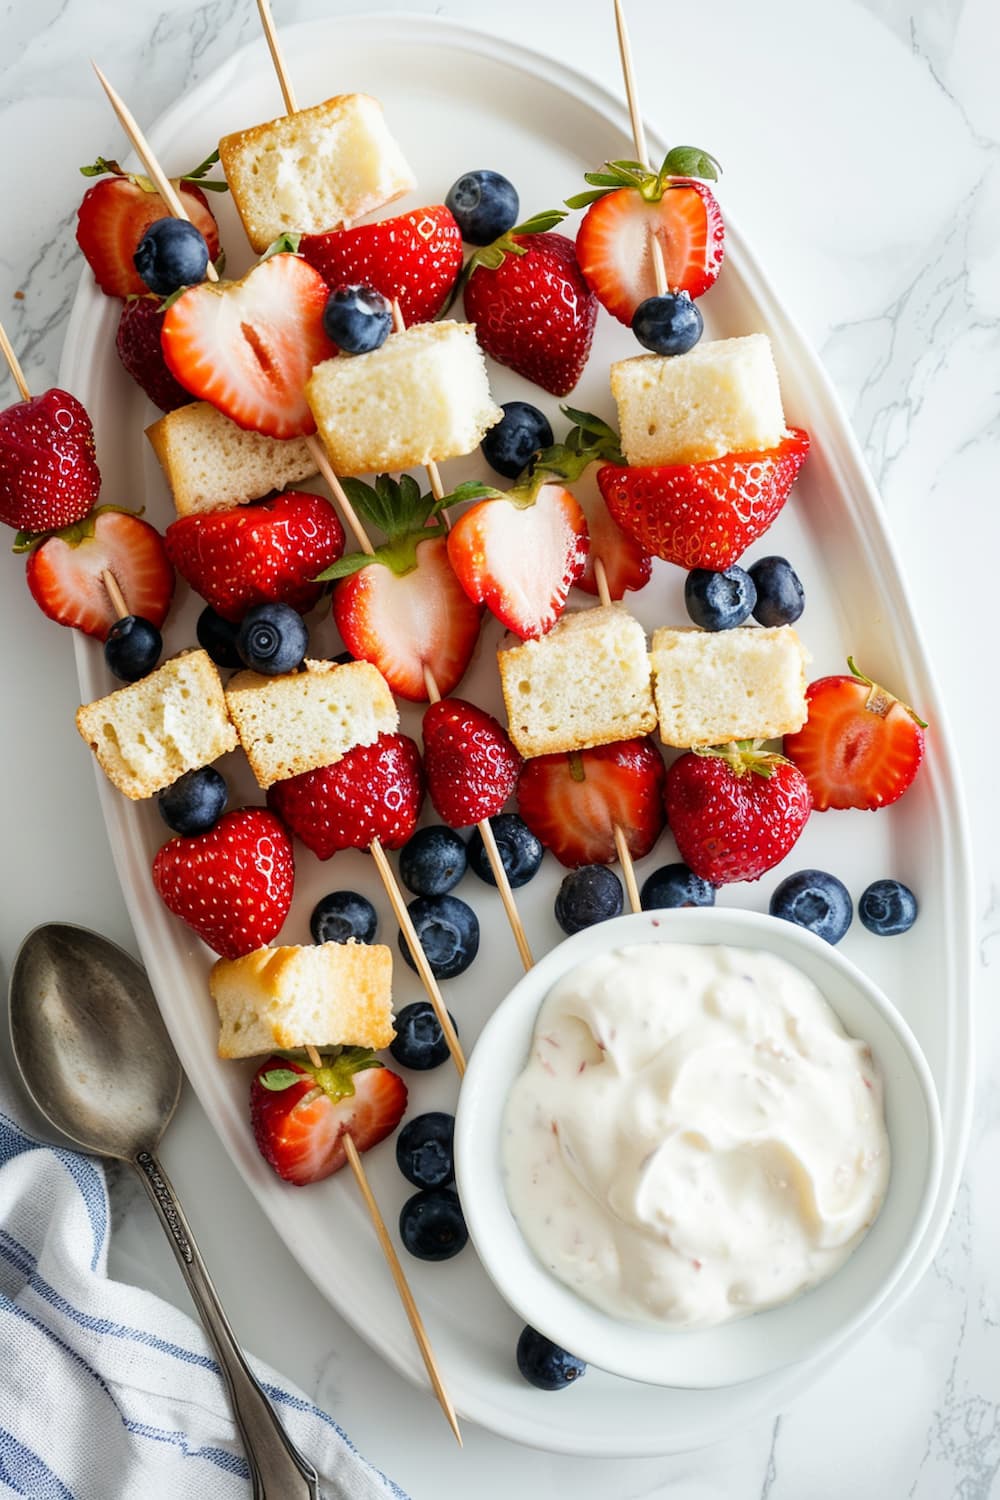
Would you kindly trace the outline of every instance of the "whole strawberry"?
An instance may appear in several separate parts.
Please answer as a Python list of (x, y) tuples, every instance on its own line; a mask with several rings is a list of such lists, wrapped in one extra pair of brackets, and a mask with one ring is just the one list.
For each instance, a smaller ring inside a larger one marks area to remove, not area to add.
[(397, 298), (406, 325), (431, 320), (439, 313), (462, 268), (462, 238), (457, 222), (444, 204), (428, 206), (370, 224), (362, 224), (317, 235), (303, 235), (299, 247), (300, 253), (321, 275), (332, 290), (342, 285), (361, 283), (376, 289), (389, 299)]
[(435, 809), (444, 822), (455, 828), (471, 826), (499, 813), (514, 791), (521, 762), (521, 757), (496, 719), (474, 705), (458, 698), (445, 698), (426, 709), (423, 722), (424, 764), (429, 796)]
[(315, 605), (323, 589), (316, 576), (342, 556), (345, 536), (338, 517), (327, 499), (310, 492), (287, 491), (271, 499), (225, 511), (181, 517), (168, 526), (165, 536), (166, 551), (178, 572), (221, 617), (234, 623), (241, 621), (251, 607), (266, 602), (283, 602), (303, 612)]
[(413, 740), (403, 734), (383, 734), (371, 745), (354, 747), (334, 764), (275, 783), (268, 791), (268, 803), (321, 861), (346, 848), (367, 849), (377, 837), (386, 848), (398, 848), (408, 841), (416, 826), (423, 797), (423, 778), (419, 751)]
[(560, 210), (539, 214), (473, 254), (464, 293), (465, 315), (475, 323), (480, 346), (492, 357), (558, 397), (567, 394), (578, 383), (589, 354), (595, 327), (598, 303), (583, 278), (572, 239), (548, 231), (565, 216)]
[(362, 1153), (389, 1135), (403, 1117), (407, 1100), (407, 1087), (399, 1076), (383, 1066), (368, 1048), (345, 1047), (334, 1057), (322, 1058), (320, 1068), (302, 1060), (272, 1056), (262, 1063), (252, 1081), (250, 1095), (251, 1124), (259, 1150), (280, 1177), (296, 1185), (307, 1185), (337, 1172), (346, 1162), (343, 1135), (350, 1134), (358, 1151)]
[(682, 858), (694, 873), (714, 885), (756, 880), (785, 857), (800, 836), (812, 809), (812, 799), (806, 778), (789, 760), (760, 749), (759, 742), (744, 741), (683, 754), (667, 772), (665, 799), (668, 821)]
[(116, 336), (116, 350), (124, 368), (152, 402), (165, 413), (190, 403), (196, 398), (180, 384), (167, 366), (163, 355), (160, 337), (163, 319), (162, 302), (156, 298), (145, 296), (130, 298), (123, 303)]
[(0, 521), (20, 531), (36, 533), (61, 528), (82, 519), (95, 506), (102, 481), (96, 460), (93, 429), (87, 411), (73, 395), (54, 387), (40, 395), (19, 402), (0, 413)]
[(152, 866), (153, 884), (167, 907), (222, 957), (237, 958), (269, 943), (279, 931), (290, 908), (294, 882), (293, 846), (286, 830), (274, 813), (262, 808), (243, 808), (226, 813), (207, 834), (172, 838), (158, 850)]

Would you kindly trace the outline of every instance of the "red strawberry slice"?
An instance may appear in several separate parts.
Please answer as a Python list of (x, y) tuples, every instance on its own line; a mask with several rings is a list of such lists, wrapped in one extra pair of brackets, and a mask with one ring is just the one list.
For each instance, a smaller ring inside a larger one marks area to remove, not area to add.
[(641, 858), (651, 851), (664, 825), (663, 792), (665, 773), (661, 755), (648, 739), (633, 739), (579, 751), (545, 755), (526, 761), (521, 771), (517, 789), (519, 812), (529, 828), (562, 864), (570, 867), (612, 863), (617, 858), (613, 829), (620, 827), (633, 858)]
[(93, 428), (86, 410), (74, 396), (55, 387), (40, 395), (21, 401), (0, 413), (0, 521), (21, 531), (40, 532), (64, 527), (84, 517), (96, 503), (102, 482), (96, 460)]
[[(158, 193), (147, 191), (128, 175), (105, 177), (86, 193), (78, 210), (77, 241), (95, 276), (102, 291), (111, 296), (143, 295), (148, 290), (135, 269), (132, 256), (150, 223), (170, 216), (170, 211)], [(212, 262), (218, 257), (220, 246), (218, 227), (203, 192), (195, 185), (175, 179), (173, 183), (190, 219), (206, 239)]]
[(799, 770), (781, 757), (761, 752), (755, 741), (683, 754), (667, 772), (665, 799), (668, 821), (683, 861), (698, 875), (716, 886), (741, 880), (754, 881), (784, 858), (800, 836), (813, 806), (809, 786)]
[(293, 893), (294, 867), (291, 841), (279, 818), (264, 808), (241, 808), (225, 814), (211, 830), (201, 835), (173, 837), (157, 851), (152, 868), (153, 883), (166, 907), (224, 958), (237, 958), (269, 943), (278, 933), (288, 913)]
[(174, 591), (174, 573), (160, 534), (149, 524), (128, 512), (101, 509), (57, 535), (50, 537), (29, 554), (26, 571), (28, 588), (42, 611), (59, 624), (75, 628), (103, 642), (118, 616), (100, 576), (106, 569), (114, 576), (131, 613), (144, 617), (159, 629), (166, 617)]
[(923, 757), (925, 724), (910, 707), (857, 671), (852, 659), (848, 659), (853, 676), (829, 676), (810, 684), (806, 692), (808, 715), (806, 723), (798, 732), (784, 736), (784, 750), (807, 780), (816, 810), (855, 808), (873, 810), (896, 801), (912, 783)]
[(331, 290), (345, 284), (364, 284), (379, 291), (390, 300), (398, 298), (406, 325), (431, 320), (439, 313), (461, 269), (463, 256), (461, 233), (451, 212), (443, 205), (433, 205), (373, 223), (302, 237), (299, 252), (323, 277)]
[(305, 613), (319, 599), (323, 585), (312, 582), (318, 573), (342, 556), (345, 538), (343, 529), (329, 501), (311, 492), (288, 491), (271, 499), (229, 511), (180, 517), (166, 529), (166, 549), (177, 571), (216, 612), (228, 621), (239, 622), (251, 606), (266, 602), (284, 602)]
[(448, 558), (468, 597), (478, 603), (484, 603), (499, 620), (522, 639), (535, 638), (547, 632), (563, 612), (570, 587), (580, 578), (586, 563), (589, 545), (585, 515), (572, 493), (558, 484), (544, 484), (532, 504), (520, 505), (503, 497), (480, 501), (464, 512), (448, 534)]
[(274, 784), (268, 791), (268, 802), (305, 845), (323, 861), (344, 848), (368, 848), (377, 837), (386, 848), (399, 848), (409, 839), (415, 829), (423, 797), (423, 777), (419, 751), (413, 740), (402, 734), (383, 734), (371, 745), (352, 748), (336, 763)]
[(313, 366), (337, 353), (321, 326), (329, 289), (321, 276), (299, 256), (281, 253), (259, 263), (240, 281), (199, 284), (184, 291), (163, 315), (162, 344), (166, 363), (179, 382), (196, 396), (210, 402), (240, 426), (276, 438), (300, 437), (315, 432), (315, 424), (303, 391)]
[(597, 312), (597, 300), (586, 285), (577, 262), (573, 241), (558, 233), (533, 231), (532, 224), (557, 222), (560, 216), (542, 215), (474, 254), (474, 267), (463, 291), (466, 316), (476, 324), (478, 342), (491, 357), (557, 396), (565, 395), (578, 383), (590, 352)]
[(449, 561), (449, 546), (444, 536), (422, 540), (415, 547), (416, 566), (400, 575), (383, 562), (375, 562), (337, 583), (333, 598), (333, 615), (345, 645), (355, 658), (369, 661), (379, 668), (394, 693), (411, 701), (426, 702), (429, 696), (425, 668), (431, 673), (439, 693), (448, 694), (457, 686), (469, 664), (479, 636), (482, 612), (463, 589)]
[(609, 511), (619, 526), (652, 554), (687, 569), (702, 568), (723, 571), (737, 561), (746, 548), (766, 532), (781, 511), (810, 447), (808, 433), (796, 428), (772, 449), (727, 454), (717, 459), (690, 464), (643, 467), (601, 466), (596, 477)]
[(640, 302), (657, 294), (651, 251), (651, 237), (655, 235), (662, 249), (668, 289), (697, 298), (712, 285), (719, 273), (724, 253), (724, 226), (718, 202), (704, 182), (674, 177), (658, 202), (647, 202), (635, 188), (627, 187), (605, 194), (590, 206), (577, 232), (576, 252), (585, 281), (607, 310), (628, 326)]
[(499, 813), (514, 791), (522, 762), (519, 754), (496, 719), (474, 705), (453, 697), (433, 704), (426, 710), (423, 721), (424, 767), (430, 800), (444, 822), (455, 828), (472, 826)]
[(282, 1179), (300, 1186), (321, 1180), (341, 1169), (347, 1160), (342, 1138), (349, 1133), (358, 1151), (363, 1153), (392, 1133), (403, 1116), (407, 1101), (407, 1086), (397, 1074), (383, 1067), (368, 1049), (346, 1047), (338, 1056), (324, 1059), (321, 1069), (295, 1059), (272, 1056), (259, 1067), (251, 1083), (250, 1111), (253, 1134), (262, 1155)]
[(152, 402), (166, 413), (194, 401), (193, 395), (180, 385), (166, 365), (161, 344), (163, 305), (159, 299), (147, 296), (128, 299), (123, 305), (116, 335), (116, 350), (123, 366)]
[(611, 600), (621, 600), (626, 591), (639, 591), (650, 580), (652, 561), (647, 551), (635, 540), (624, 532), (610, 514), (602, 496), (587, 485), (582, 492), (576, 491), (576, 497), (585, 515), (590, 544), (585, 570), (577, 582), (579, 589), (596, 596), (600, 593), (595, 574), (595, 561), (599, 558), (603, 566)]

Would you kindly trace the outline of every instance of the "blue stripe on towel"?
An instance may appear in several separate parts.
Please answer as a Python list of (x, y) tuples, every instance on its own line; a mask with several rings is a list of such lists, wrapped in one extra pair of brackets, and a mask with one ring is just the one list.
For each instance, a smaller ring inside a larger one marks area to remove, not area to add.
[(103, 1173), (85, 1155), (59, 1147), (44, 1145), (26, 1134), (12, 1119), (0, 1112), (0, 1168), (21, 1153), (33, 1150), (51, 1151), (71, 1175), (80, 1191), (92, 1225), (94, 1244), (90, 1262), (90, 1270), (96, 1269), (108, 1230), (108, 1206)]
[(24, 1496), (28, 1500), (74, 1500), (73, 1494), (49, 1468), (37, 1454), (20, 1442), (6, 1429), (0, 1427), (0, 1479), (17, 1495)]

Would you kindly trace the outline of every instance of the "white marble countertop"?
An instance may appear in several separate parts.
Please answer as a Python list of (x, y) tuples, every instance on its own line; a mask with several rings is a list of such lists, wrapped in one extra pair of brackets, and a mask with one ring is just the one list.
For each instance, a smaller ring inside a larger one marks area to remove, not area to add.
[[(453, 1446), (430, 1399), (394, 1375), (318, 1296), (244, 1188), (189, 1090), (162, 1151), (241, 1339), (330, 1409), (365, 1454), (420, 1500), (571, 1494), (578, 1500), (679, 1496), (686, 1500), (810, 1500), (983, 1499), (1000, 1491), (1000, 1199), (995, 1186), (998, 1141), (996, 979), (1000, 932), (1000, 833), (994, 771), (999, 718), (994, 666), (981, 645), (995, 637), (992, 560), (1000, 549), (1000, 508), (996, 500), (1000, 331), (1000, 95), (996, 86), (1000, 17), (994, 0), (755, 0), (716, 0), (711, 9), (629, 0), (641, 95), (652, 118), (710, 146), (725, 162), (727, 200), (785, 301), (821, 354), (842, 396), (883, 496), (960, 750), (976, 850), (978, 1100), (967, 1167), (950, 1230), (933, 1268), (906, 1303), (790, 1409), (705, 1451), (658, 1460), (584, 1461), (533, 1452), (467, 1426), (463, 1453)], [(76, 0), (13, 0), (3, 16), (0, 312), (35, 389), (53, 382), (80, 266), (73, 234), (82, 160), (121, 149), (120, 137), (84, 59), (93, 53), (147, 122), (257, 33), (256, 8), (245, 0), (135, 0), (127, 7)], [(70, 641), (29, 605), (20, 560), (0, 554), (0, 701), (4, 706), (0, 967), (7, 971), (20, 938), (36, 923), (58, 916), (96, 928), (135, 950), (86, 763), (66, 723), (78, 699)], [(617, 63), (605, 0), (541, 7), (529, 0), (400, 1), (396, 9), (467, 19), (559, 56), (616, 88)], [(139, 1282), (184, 1306), (185, 1293), (160, 1230), (131, 1182), (116, 1182), (112, 1274)], [(277, 0), (280, 23), (364, 8), (347, 0)]]

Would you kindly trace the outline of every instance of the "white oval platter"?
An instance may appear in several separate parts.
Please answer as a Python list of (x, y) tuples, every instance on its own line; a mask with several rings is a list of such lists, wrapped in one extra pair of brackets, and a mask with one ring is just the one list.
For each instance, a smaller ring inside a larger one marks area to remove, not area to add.
[[(842, 948), (896, 1002), (927, 1054), (940, 1098), (944, 1131), (943, 1181), (928, 1230), (905, 1276), (866, 1328), (904, 1297), (926, 1269), (948, 1221), (964, 1153), (971, 1101), (970, 875), (959, 793), (947, 729), (874, 487), (832, 387), (727, 217), (727, 256), (719, 282), (702, 300), (708, 336), (769, 333), (780, 371), (787, 419), (810, 430), (814, 447), (791, 500), (771, 531), (747, 556), (779, 552), (791, 558), (804, 582), (808, 605), (798, 627), (813, 655), (813, 675), (842, 671), (849, 651), (867, 672), (909, 698), (931, 723), (928, 759), (908, 797), (885, 812), (816, 815), (785, 865), (757, 884), (725, 888), (719, 903), (766, 911), (768, 895), (783, 873), (810, 865), (833, 870), (857, 896), (872, 879), (892, 874), (911, 885), (921, 899), (921, 919), (905, 938), (879, 941), (855, 922)], [(523, 217), (580, 190), (583, 172), (607, 158), (633, 155), (624, 105), (583, 76), (508, 42), (431, 17), (366, 15), (288, 28), (283, 39), (290, 71), (303, 104), (355, 89), (376, 94), (418, 177), (419, 191), (388, 211), (440, 201), (459, 172), (480, 165), (501, 170), (519, 186)], [(166, 912), (152, 888), (148, 870), (165, 830), (154, 805), (129, 803), (99, 777), (99, 792), (120, 879), (143, 957), (188, 1076), (242, 1176), (309, 1277), (390, 1364), (419, 1384), (425, 1374), (353, 1182), (342, 1175), (304, 1191), (281, 1184), (258, 1155), (247, 1124), (248, 1067), (219, 1063), (206, 977), (213, 955)], [(658, 1455), (711, 1443), (740, 1423), (777, 1411), (829, 1365), (830, 1358), (730, 1389), (681, 1391), (630, 1383), (596, 1370), (558, 1397), (539, 1392), (520, 1380), (512, 1359), (520, 1322), (495, 1293), (470, 1248), (443, 1265), (407, 1260), (408, 1273), (459, 1413), (509, 1438), (555, 1451), (606, 1456)], [(173, 517), (169, 495), (142, 431), (158, 415), (120, 368), (113, 347), (118, 304), (103, 297), (85, 271), (73, 310), (59, 380), (86, 403), (95, 425), (106, 500), (138, 507), (162, 530)], [(227, 132), (280, 114), (282, 101), (262, 43), (240, 52), (169, 110), (148, 133), (168, 173), (188, 170)], [(519, 962), (495, 891), (468, 875), (455, 892), (475, 906), (483, 926), (480, 957), (466, 975), (445, 987), (467, 1049), (494, 1006), (520, 975)], [(324, 865), (298, 847), (296, 897), (280, 941), (308, 942), (308, 914), (319, 895), (338, 887), (364, 890), (376, 902), (385, 940), (395, 947), (396, 927), (367, 855), (349, 852)], [(610, 360), (636, 351), (631, 335), (602, 313), (590, 363), (571, 401), (614, 419), (606, 373)], [(536, 955), (560, 939), (551, 906), (563, 870), (550, 858), (517, 899)], [(686, 623), (680, 569), (657, 563), (650, 584), (627, 600), (645, 626)], [(494, 658), (500, 626), (488, 620), (474, 664), (458, 691), (494, 712), (500, 707)], [(409, 1193), (388, 1142), (367, 1158), (375, 1189), (390, 1224)], [(448, 1066), (411, 1078), (411, 1112), (455, 1107), (457, 1078)], [(83, 701), (112, 689), (99, 646), (75, 638)], [(200, 603), (182, 585), (166, 633), (167, 651), (192, 645)], [(251, 262), (229, 197), (213, 197), (233, 273)], [(546, 406), (562, 431), (556, 402), (504, 369), (491, 369), (497, 399), (526, 398)], [(322, 605), (310, 618), (313, 655), (333, 655), (342, 647)], [(262, 800), (241, 757), (223, 762), (237, 804)], [(396, 1007), (423, 996), (415, 975), (396, 963)], [(445, 465), (446, 486), (484, 475), (474, 456)], [(667, 834), (638, 869), (640, 878), (678, 856)], [(419, 713), (406, 711), (402, 727), (419, 738)]]

